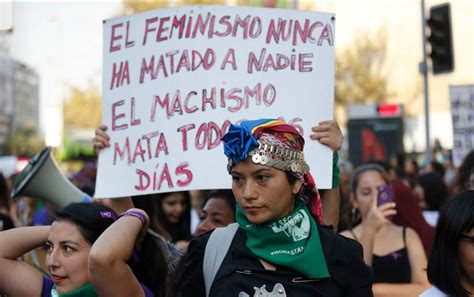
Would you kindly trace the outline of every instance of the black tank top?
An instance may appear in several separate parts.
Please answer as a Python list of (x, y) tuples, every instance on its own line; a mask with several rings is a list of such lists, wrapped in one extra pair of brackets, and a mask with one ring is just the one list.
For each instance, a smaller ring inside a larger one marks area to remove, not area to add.
[[(381, 256), (373, 255), (372, 263), (372, 267), (374, 271), (374, 283), (411, 283), (411, 271), (407, 248), (406, 247), (406, 227), (403, 227), (402, 236), (403, 234), (403, 241), (404, 247), (396, 251), (392, 252), (387, 255)], [(350, 230), (355, 239), (358, 240), (352, 230)]]

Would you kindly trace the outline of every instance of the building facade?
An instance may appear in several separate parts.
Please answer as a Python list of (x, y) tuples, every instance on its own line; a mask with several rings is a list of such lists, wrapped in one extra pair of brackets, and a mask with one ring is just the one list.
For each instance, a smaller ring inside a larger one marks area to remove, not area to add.
[(39, 128), (39, 77), (36, 71), (32, 68), (20, 62), (16, 61), (10, 56), (0, 53), (0, 155), (6, 154), (7, 148), (7, 143), (10, 136), (20, 129), (25, 128), (34, 128), (38, 134)]

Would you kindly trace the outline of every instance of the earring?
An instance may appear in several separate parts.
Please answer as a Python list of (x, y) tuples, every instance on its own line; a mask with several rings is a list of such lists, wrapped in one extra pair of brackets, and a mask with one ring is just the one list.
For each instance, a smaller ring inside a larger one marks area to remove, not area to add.
[(354, 223), (358, 222), (360, 218), (360, 213), (358, 209), (354, 207), (352, 207), (351, 212), (351, 221)]

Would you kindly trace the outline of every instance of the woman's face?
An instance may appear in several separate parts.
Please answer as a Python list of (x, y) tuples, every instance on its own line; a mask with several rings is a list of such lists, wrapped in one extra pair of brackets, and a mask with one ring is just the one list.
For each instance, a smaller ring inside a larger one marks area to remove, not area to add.
[(416, 185), (414, 189), (414, 193), (417, 199), (418, 203), (422, 209), (426, 209), (427, 207), (426, 202), (424, 196), (424, 190), (422, 186), (418, 185)]
[(53, 281), (55, 283), (58, 293), (67, 293), (79, 288), (89, 282), (88, 271), (88, 257), (91, 246), (81, 234), (77, 226), (67, 221), (55, 221), (52, 225), (45, 247), (47, 252), (46, 265)]
[(200, 217), (201, 221), (197, 227), (196, 231), (196, 235), (198, 236), (219, 227), (225, 227), (230, 224), (234, 222), (234, 215), (232, 207), (228, 203), (225, 199), (219, 198), (210, 198), (207, 202), (201, 212)]
[(287, 216), (293, 209), (294, 196), (298, 193), (302, 185), (302, 181), (297, 181), (294, 185), (290, 185), (284, 171), (262, 165), (257, 165), (247, 159), (236, 164), (231, 171), (232, 179), (232, 189), (238, 203), (249, 221), (254, 224), (259, 224)]
[(354, 207), (359, 209), (362, 217), (366, 217), (373, 203), (373, 199), (377, 199), (378, 187), (385, 186), (386, 183), (382, 176), (379, 172), (372, 170), (364, 172), (360, 175), (358, 185), (357, 183), (355, 194), (351, 192), (351, 199)]
[(404, 169), (405, 173), (410, 175), (412, 174), (416, 174), (416, 168), (412, 160), (405, 160), (404, 165)]
[(180, 220), (185, 211), (187, 211), (186, 202), (186, 197), (181, 193), (172, 193), (165, 197), (162, 201), (162, 209), (164, 214), (170, 223), (175, 224), (179, 223)]
[[(461, 282), (465, 288), (468, 287), (474, 287), (474, 240), (473, 242), (474, 236), (474, 227), (469, 232), (465, 232), (462, 234), (466, 237), (460, 239), (459, 246), (459, 262), (461, 266)], [(465, 283), (470, 285), (468, 286), (463, 284)]]

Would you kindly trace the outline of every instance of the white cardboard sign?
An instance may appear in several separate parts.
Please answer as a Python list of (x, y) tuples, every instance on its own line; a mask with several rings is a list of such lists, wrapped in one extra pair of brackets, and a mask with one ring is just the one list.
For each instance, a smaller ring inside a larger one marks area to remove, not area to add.
[(227, 162), (220, 139), (230, 125), (244, 119), (283, 118), (302, 132), (306, 140), (305, 155), (317, 184), (321, 188), (331, 188), (332, 154), (329, 149), (308, 138), (311, 128), (321, 121), (333, 119), (335, 61), (334, 56), (334, 14), (281, 9), (208, 6), (196, 6), (157, 10), (104, 21), (103, 78), (103, 123), (107, 125), (111, 146), (100, 153), (95, 197), (102, 198), (196, 189), (230, 188), (231, 180), (226, 170)]
[(451, 109), (453, 128), (453, 162), (454, 166), (459, 167), (467, 154), (474, 149), (474, 85), (461, 85), (457, 86), (450, 86), (449, 88), (451, 105)]

